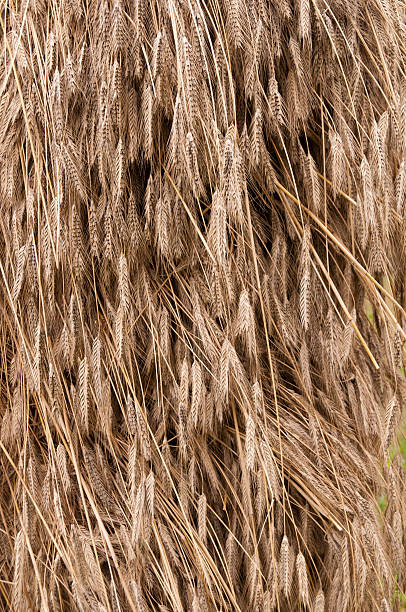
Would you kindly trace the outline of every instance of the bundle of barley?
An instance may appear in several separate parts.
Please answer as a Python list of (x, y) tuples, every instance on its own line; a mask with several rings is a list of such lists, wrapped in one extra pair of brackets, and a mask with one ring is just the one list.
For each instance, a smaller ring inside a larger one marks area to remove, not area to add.
[(405, 485), (395, 437), (406, 396), (403, 365), (406, 245), (406, 12), (402, 0), (64, 0), (3, 0), (0, 19), (2, 30), (0, 121), (0, 374), (0, 594), (2, 610), (61, 611), (358, 611), (398, 609), (405, 581), (404, 527), (406, 520)]

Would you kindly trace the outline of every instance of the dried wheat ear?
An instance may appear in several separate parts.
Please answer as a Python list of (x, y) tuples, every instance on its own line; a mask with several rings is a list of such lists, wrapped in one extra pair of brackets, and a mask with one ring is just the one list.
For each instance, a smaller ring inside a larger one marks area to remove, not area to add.
[(406, 135), (406, 11), (401, 0), (159, 0), (32, 0), (2, 3), (0, 75), (0, 609), (6, 611), (191, 612), (210, 611), (354, 612), (399, 610), (405, 583), (405, 476), (399, 448), (399, 429), (405, 403)]

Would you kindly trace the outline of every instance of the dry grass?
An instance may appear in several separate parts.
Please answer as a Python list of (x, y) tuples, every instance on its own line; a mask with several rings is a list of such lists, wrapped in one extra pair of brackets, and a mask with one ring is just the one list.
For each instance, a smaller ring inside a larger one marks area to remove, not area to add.
[[(397, 0), (221, 0), (1, 0), (2, 52), (0, 62), (0, 376), (0, 597), (2, 610), (115, 612), (229, 610), (342, 612), (398, 609), (405, 586), (405, 480), (399, 453), (389, 456), (405, 401), (404, 360), (405, 321), (406, 149), (405, 5)], [(363, 307), (369, 301), (371, 321)]]

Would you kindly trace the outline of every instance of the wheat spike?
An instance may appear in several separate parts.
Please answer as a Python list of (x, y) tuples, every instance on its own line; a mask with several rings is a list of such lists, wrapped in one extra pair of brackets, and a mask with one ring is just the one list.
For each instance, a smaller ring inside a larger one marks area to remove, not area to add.
[(397, 594), (406, 591), (405, 519), (402, 423), (406, 393), (404, 372), (405, 312), (406, 111), (405, 12), (403, 0), (332, 0), (327, 3), (304, 0), (135, 1), (121, 0), (3, 2), (0, 74), (0, 610), (158, 610), (260, 610), (333, 612), (397, 608)]

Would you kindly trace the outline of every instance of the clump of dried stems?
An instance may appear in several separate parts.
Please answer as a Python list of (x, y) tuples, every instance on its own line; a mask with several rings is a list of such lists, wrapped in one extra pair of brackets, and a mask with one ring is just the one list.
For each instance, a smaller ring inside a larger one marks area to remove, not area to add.
[(406, 395), (403, 366), (406, 247), (406, 67), (405, 4), (400, 0), (36, 0), (1, 1), (2, 52), (0, 62), (0, 341), (0, 590), (2, 611), (294, 611), (335, 612), (397, 609), (405, 581), (405, 482), (395, 439)]

